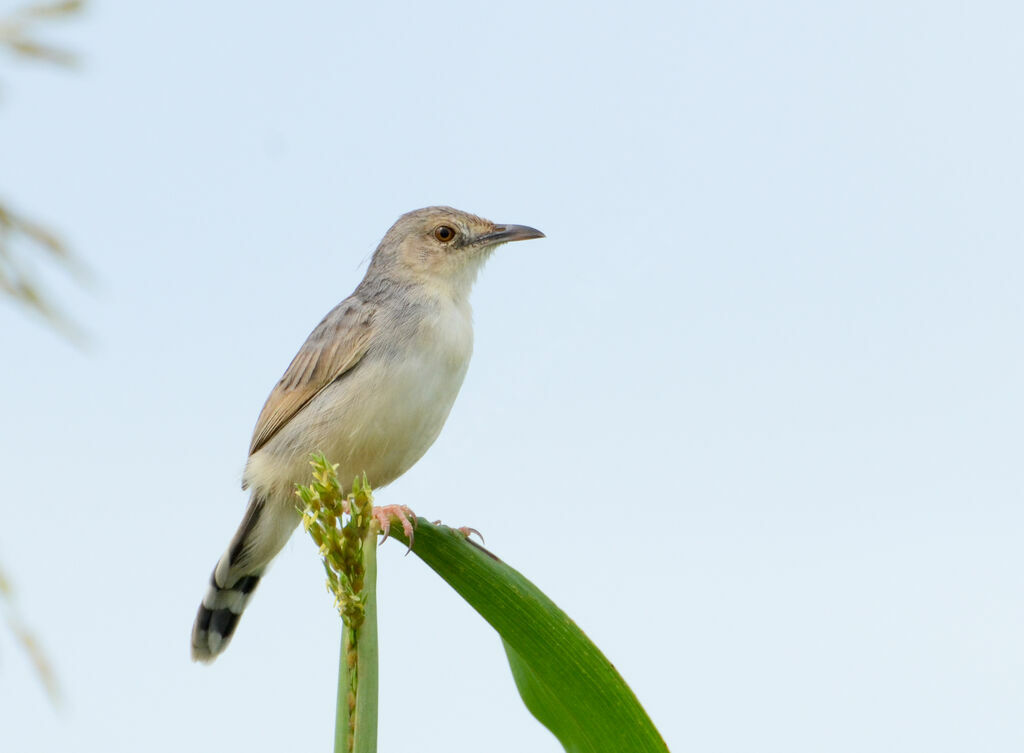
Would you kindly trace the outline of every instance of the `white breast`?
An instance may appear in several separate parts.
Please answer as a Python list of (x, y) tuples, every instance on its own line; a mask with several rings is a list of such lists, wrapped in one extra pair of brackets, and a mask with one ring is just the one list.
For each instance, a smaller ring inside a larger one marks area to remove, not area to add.
[(339, 463), (338, 477), (345, 486), (364, 471), (372, 487), (377, 488), (393, 481), (417, 462), (438, 437), (465, 377), (472, 350), (473, 337), (470, 306), (447, 302), (435, 308), (401, 336), (396, 332), (392, 349), (372, 349), (350, 374), (325, 389), (292, 419), (267, 445), (251, 457), (245, 475), (250, 486), (284, 492), (296, 483), (309, 481), (309, 454), (321, 450), (332, 463)]

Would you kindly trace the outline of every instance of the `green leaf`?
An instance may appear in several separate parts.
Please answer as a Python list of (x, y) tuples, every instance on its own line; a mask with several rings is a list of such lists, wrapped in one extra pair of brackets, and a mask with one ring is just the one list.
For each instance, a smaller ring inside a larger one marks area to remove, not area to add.
[[(556, 736), (568, 753), (667, 753), (667, 746), (629, 687), (607, 659), (570, 618), (525, 577), (482, 548), (468, 541), (462, 533), (418, 518), (412, 551), (454, 588), (501, 635), (519, 693), (530, 712)], [(392, 536), (409, 545), (399, 529)]]

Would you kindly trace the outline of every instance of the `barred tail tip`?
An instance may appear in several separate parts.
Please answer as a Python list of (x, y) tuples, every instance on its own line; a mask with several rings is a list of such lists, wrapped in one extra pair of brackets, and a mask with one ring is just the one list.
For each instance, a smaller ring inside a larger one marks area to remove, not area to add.
[(216, 572), (211, 577), (210, 586), (198, 610), (191, 637), (191, 654), (193, 661), (210, 663), (227, 648), (247, 603), (259, 582), (261, 575), (257, 573), (247, 575), (237, 579), (229, 586), (222, 586), (217, 583)]

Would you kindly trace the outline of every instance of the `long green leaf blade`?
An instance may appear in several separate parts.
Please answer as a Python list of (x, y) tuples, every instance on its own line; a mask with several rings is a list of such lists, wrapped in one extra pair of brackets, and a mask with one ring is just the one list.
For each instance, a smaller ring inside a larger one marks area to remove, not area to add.
[[(579, 627), (529, 580), (485, 550), (467, 541), (464, 535), (445, 526), (433, 525), (419, 518), (411, 550), (453, 587), (502, 637), (516, 684), (529, 711), (559, 739), (567, 753), (666, 753), (668, 749), (654, 725), (624, 680)], [(400, 531), (394, 537), (404, 541)]]

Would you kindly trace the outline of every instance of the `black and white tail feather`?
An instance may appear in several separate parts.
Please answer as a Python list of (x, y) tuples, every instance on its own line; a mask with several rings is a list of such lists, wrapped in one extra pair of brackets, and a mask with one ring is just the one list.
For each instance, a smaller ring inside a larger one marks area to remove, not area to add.
[(211, 577), (210, 586), (200, 605), (192, 633), (192, 658), (197, 661), (211, 662), (227, 647), (250, 597), (261, 579), (262, 572), (242, 576), (232, 583), (218, 584), (215, 570)]
[(284, 545), (298, 522), (298, 511), (279, 505), (267, 504), (267, 498), (254, 496), (243, 520), (230, 545), (211, 575), (209, 587), (200, 605), (193, 627), (191, 641), (193, 661), (212, 662), (229, 644), (240, 618), (269, 563)]

